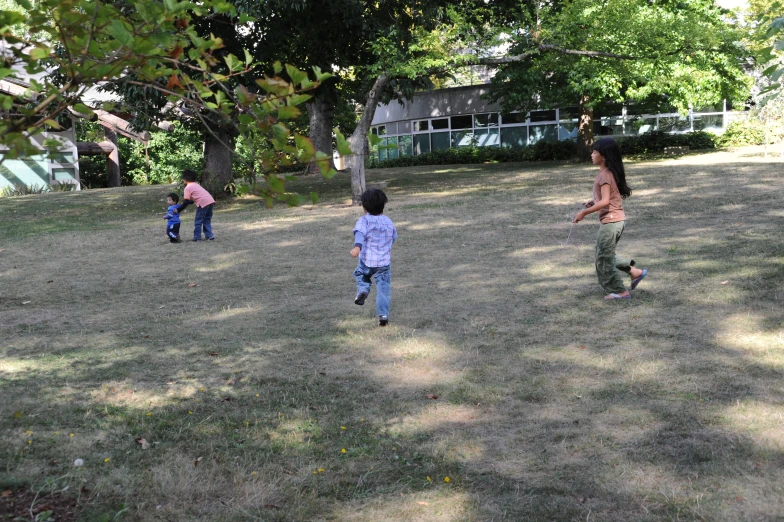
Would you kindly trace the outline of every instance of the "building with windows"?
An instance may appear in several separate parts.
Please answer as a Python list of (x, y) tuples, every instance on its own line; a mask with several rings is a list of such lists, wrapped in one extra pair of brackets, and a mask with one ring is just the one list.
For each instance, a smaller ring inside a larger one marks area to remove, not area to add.
[[(542, 141), (572, 140), (576, 138), (579, 113), (578, 107), (564, 107), (520, 113), (503, 113), (499, 104), (487, 102), (481, 97), (489, 92), (489, 85), (474, 85), (416, 93), (412, 100), (394, 101), (387, 105), (378, 104), (370, 132), (382, 136), (382, 145), (392, 144), (398, 147), (375, 151), (376, 157), (381, 160), (421, 154), (440, 149), (473, 145), (482, 146), (527, 146)], [(700, 130), (721, 133), (732, 119), (745, 118), (745, 113), (730, 111), (724, 102), (721, 106), (692, 110), (685, 116), (674, 111), (651, 114), (638, 109), (633, 105), (613, 104), (594, 114), (594, 135), (599, 136), (633, 136), (656, 130), (677, 133), (682, 133)]]

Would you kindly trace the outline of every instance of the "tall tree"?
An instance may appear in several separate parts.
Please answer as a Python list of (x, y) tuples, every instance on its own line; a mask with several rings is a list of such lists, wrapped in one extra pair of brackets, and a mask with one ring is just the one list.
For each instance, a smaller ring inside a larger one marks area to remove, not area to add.
[(718, 103), (725, 99), (740, 101), (747, 98), (751, 81), (742, 67), (750, 54), (741, 47), (742, 36), (740, 29), (727, 21), (725, 11), (715, 6), (712, 0), (685, 0), (678, 2), (651, 2), (647, 0), (608, 0), (602, 3), (585, 0), (575, 0), (567, 2), (530, 2), (520, 9), (515, 20), (508, 28), (510, 47), (508, 56), (495, 60), (500, 69), (493, 81), (492, 99), (500, 101), (507, 110), (529, 110), (537, 107), (580, 104), (578, 143), (582, 155), (588, 157), (593, 139), (593, 108), (604, 100), (620, 101), (661, 99), (681, 111)]
[[(203, 18), (234, 16), (234, 7), (220, 0), (204, 0), (198, 4), (152, 0), (128, 0), (114, 4), (91, 0), (15, 0), (24, 11), (0, 10), (0, 79), (28, 80), (30, 87), (23, 93), (0, 93), (0, 144), (8, 148), (3, 157), (15, 157), (40, 153), (29, 138), (45, 129), (59, 128), (57, 118), (70, 110), (89, 116), (93, 111), (80, 101), (86, 90), (99, 84), (125, 83), (159, 95), (157, 99), (189, 112), (207, 123), (207, 117), (221, 122), (236, 116), (239, 131), (246, 129), (261, 133), (271, 143), (262, 160), (270, 167), (265, 173), (266, 185), (258, 190), (269, 199), (278, 197), (294, 204), (300, 199), (285, 194), (284, 181), (271, 167), (292, 157), (307, 161), (315, 157), (324, 174), (330, 175), (329, 159), (316, 154), (308, 138), (291, 134), (284, 124), (299, 114), (297, 107), (311, 98), (303, 92), (318, 88), (319, 82), (331, 76), (315, 70), (316, 81), (293, 66), (286, 66), (288, 81), (280, 77), (284, 67), (276, 62), (273, 77), (252, 77), (262, 94), (253, 93), (238, 81), (232, 90), (227, 80), (246, 75), (252, 68), (252, 57), (246, 53), (243, 60), (225, 51), (220, 39), (210, 35), (202, 38), (192, 23)], [(60, 143), (50, 139), (43, 143), (55, 150)], [(102, 108), (110, 110), (115, 107), (105, 104)]]

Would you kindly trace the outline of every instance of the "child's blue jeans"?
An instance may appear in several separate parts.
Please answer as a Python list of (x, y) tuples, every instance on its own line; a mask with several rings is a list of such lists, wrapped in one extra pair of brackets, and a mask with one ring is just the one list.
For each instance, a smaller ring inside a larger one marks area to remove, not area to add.
[(204, 207), (197, 207), (195, 216), (194, 229), (194, 240), (201, 240), (202, 228), (207, 239), (211, 239), (214, 237), (211, 226), (211, 220), (213, 213), (214, 204), (211, 204)]
[(379, 267), (368, 267), (360, 260), (354, 274), (357, 284), (357, 293), (365, 293), (369, 294), (371, 287), (371, 276), (375, 279), (377, 287), (376, 304), (376, 314), (379, 316), (388, 316), (390, 306), (391, 278), (390, 265)]

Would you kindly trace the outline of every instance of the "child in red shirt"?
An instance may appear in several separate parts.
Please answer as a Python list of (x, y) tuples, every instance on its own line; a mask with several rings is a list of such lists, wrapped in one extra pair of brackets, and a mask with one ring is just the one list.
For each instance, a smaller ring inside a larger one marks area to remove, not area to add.
[(183, 179), (186, 184), (183, 203), (174, 210), (175, 213), (179, 213), (191, 203), (195, 203), (197, 207), (194, 225), (195, 226), (193, 240), (191, 241), (201, 241), (202, 229), (207, 240), (214, 240), (214, 236), (211, 225), (211, 220), (215, 201), (208, 191), (199, 185), (196, 181), (196, 174), (193, 170), (186, 169), (183, 173)]

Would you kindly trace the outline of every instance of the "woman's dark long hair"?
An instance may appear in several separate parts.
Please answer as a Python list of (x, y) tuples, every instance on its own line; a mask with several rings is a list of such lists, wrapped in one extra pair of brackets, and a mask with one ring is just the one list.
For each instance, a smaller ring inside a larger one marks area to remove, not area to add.
[(633, 190), (627, 185), (625, 171), (619, 146), (616, 141), (610, 138), (601, 138), (592, 145), (592, 150), (597, 151), (604, 157), (606, 166), (612, 173), (619, 191), (623, 199), (629, 197)]

